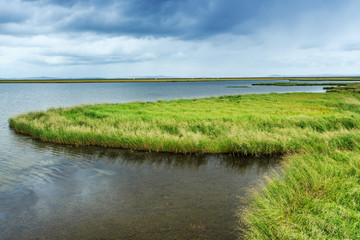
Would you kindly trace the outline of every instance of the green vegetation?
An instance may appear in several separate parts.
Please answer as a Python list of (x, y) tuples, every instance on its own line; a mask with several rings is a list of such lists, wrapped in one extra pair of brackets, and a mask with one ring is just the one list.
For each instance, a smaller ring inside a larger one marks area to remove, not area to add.
[(104, 104), (52, 109), (15, 116), (9, 120), (10, 126), (16, 131), (45, 141), (63, 144), (88, 145), (162, 152), (191, 153), (229, 153), (245, 155), (287, 154), (282, 173), (271, 177), (263, 188), (254, 191), (249, 208), (241, 212), (241, 224), (246, 224), (245, 233), (247, 239), (360, 239), (360, 116), (360, 84), (347, 84), (347, 86), (331, 88), (328, 93), (300, 93), (226, 96), (213, 98), (118, 104)]
[(332, 85), (339, 86), (345, 86), (348, 84), (346, 83), (324, 83), (316, 83), (298, 82), (275, 82), (273, 83), (253, 83), (252, 85), (270, 86), (328, 86)]
[(315, 148), (324, 151), (333, 148), (341, 148), (352, 149), (360, 138), (359, 96), (334, 93), (328, 94), (296, 93), (290, 94), (247, 95), (199, 99), (149, 102), (145, 103), (141, 102), (122, 104), (109, 104), (82, 106), (69, 108), (51, 109), (45, 112), (34, 112), (10, 118), (10, 125), (15, 131), (30, 135), (35, 138), (54, 143), (80, 145), (94, 145), (99, 146), (161, 152), (192, 153), (233, 153), (245, 155), (258, 155), (296, 152)]
[(354, 77), (293, 77), (287, 78), (288, 80), (293, 81), (360, 81), (360, 77), (358, 76)]
[(312, 153), (300, 154), (289, 157), (283, 169), (283, 176), (276, 176), (267, 181), (267, 185), (253, 195), (250, 207), (244, 212), (247, 225), (246, 231), (248, 239), (260, 240), (267, 239), (360, 239), (360, 153), (359, 148), (353, 152), (335, 150), (329, 154), (319, 153)]
[(360, 92), (360, 84), (358, 83), (349, 83), (344, 86), (346, 87), (325, 87), (324, 89), (328, 90), (326, 91), (329, 92), (348, 93), (355, 93), (359, 94)]
[(251, 85), (270, 86), (336, 86), (334, 87), (324, 87), (324, 89), (328, 92), (349, 93), (360, 93), (360, 83), (343, 83), (339, 82), (333, 83), (319, 83), (289, 82), (276, 82), (274, 83), (254, 83)]
[[(240, 230), (245, 230), (246, 239), (252, 239), (256, 240), (269, 239), (360, 239), (360, 233), (360, 180), (360, 145), (357, 137), (349, 137), (338, 141), (352, 142), (353, 146), (352, 151), (346, 150), (351, 148), (334, 147), (327, 152), (311, 149), (306, 152), (287, 156), (281, 174), (277, 174), (267, 179), (267, 183), (252, 193), (250, 206), (244, 210), (240, 210), (241, 216), (241, 224), (247, 225)], [(343, 93), (343, 97), (348, 99), (348, 103), (352, 102), (353, 110), (360, 109), (360, 84), (351, 83), (344, 87), (332, 87), (327, 91)], [(350, 92), (354, 98), (348, 98)], [(324, 95), (333, 96), (329, 92)], [(348, 109), (344, 105), (343, 110)], [(355, 135), (358, 130), (354, 130)]]

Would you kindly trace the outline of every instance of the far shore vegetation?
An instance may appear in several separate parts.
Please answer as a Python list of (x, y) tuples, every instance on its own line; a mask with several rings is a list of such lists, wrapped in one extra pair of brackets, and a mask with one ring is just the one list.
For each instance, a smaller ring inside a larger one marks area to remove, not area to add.
[(12, 117), (9, 121), (10, 127), (19, 133), (26, 134), (43, 141), (81, 146), (87, 145), (159, 152), (190, 153), (221, 153), (258, 156), (280, 154), (284, 155), (285, 161), (281, 173), (271, 176), (265, 185), (253, 191), (249, 208), (239, 210), (241, 225), (247, 239), (360, 239), (360, 233), (360, 103), (359, 84), (348, 84), (344, 86), (333, 87), (326, 93), (295, 93), (225, 96), (199, 99), (187, 99), (151, 102), (137, 102), (122, 104), (102, 104), (78, 106), (67, 108), (53, 108), (46, 111), (32, 112)]
[(296, 82), (276, 82), (274, 83), (254, 83), (251, 85), (266, 86), (285, 86), (283, 87), (290, 86), (324, 86), (324, 89), (328, 92), (349, 93), (360, 93), (360, 83), (355, 82), (345, 83), (338, 82), (334, 83), (330, 82), (331, 83), (316, 83)]
[(189, 82), (212, 81), (255, 81), (278, 80), (301, 81), (360, 81), (360, 76), (355, 76), (353, 77), (259, 77), (237, 78), (136, 78), (102, 79), (4, 79), (0, 80), (0, 83), (101, 83), (124, 82)]
[(349, 83), (342, 87), (324, 87), (324, 89), (328, 92), (348, 93), (355, 93), (359, 94), (360, 92), (360, 83)]
[(254, 83), (251, 85), (266, 86), (345, 86), (348, 84), (346, 83), (331, 82), (317, 83), (299, 82), (274, 82), (270, 83)]

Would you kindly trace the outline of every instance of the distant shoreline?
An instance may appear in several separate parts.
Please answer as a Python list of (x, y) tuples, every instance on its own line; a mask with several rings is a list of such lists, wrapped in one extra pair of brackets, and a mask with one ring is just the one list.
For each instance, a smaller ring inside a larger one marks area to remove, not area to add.
[(131, 82), (191, 82), (214, 81), (264, 81), (277, 80), (300, 81), (360, 81), (360, 77), (269, 77), (257, 78), (252, 78), (151, 78), (117, 79), (48, 79), (44, 80), (38, 79), (10, 80), (0, 80), (0, 83), (98, 83)]

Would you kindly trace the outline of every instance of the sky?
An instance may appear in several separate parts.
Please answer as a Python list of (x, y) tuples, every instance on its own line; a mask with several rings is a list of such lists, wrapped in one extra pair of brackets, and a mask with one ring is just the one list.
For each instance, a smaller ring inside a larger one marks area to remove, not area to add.
[(0, 78), (29, 78), (34, 77), (79, 78), (95, 77), (104, 78), (175, 77), (242, 77), (336, 75), (360, 75), (360, 1), (356, 0), (10, 0), (0, 0)]

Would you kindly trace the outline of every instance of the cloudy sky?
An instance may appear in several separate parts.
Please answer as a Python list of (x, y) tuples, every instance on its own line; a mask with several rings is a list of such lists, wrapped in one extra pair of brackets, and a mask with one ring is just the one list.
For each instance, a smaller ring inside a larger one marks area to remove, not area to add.
[(114, 77), (219, 77), (293, 75), (360, 75), (360, 1), (356, 0), (10, 0), (0, 0), (0, 78), (21, 78), (47, 76), (68, 78), (99, 77), (109, 78)]

